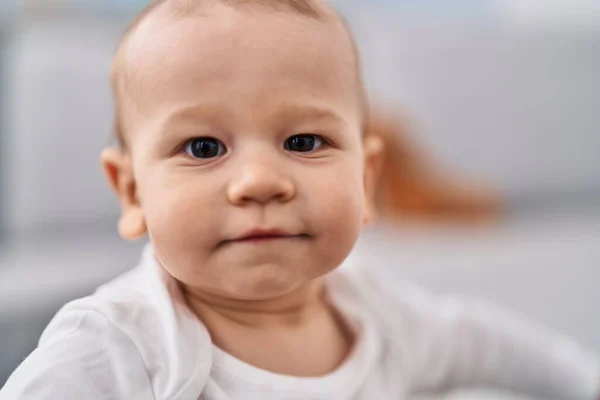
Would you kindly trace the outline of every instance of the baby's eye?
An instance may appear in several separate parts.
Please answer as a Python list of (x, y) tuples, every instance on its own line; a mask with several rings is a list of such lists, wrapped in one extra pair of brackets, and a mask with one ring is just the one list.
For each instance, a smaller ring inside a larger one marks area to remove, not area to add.
[(222, 142), (216, 139), (207, 137), (205, 138), (199, 138), (190, 140), (186, 145), (185, 148), (186, 153), (195, 158), (202, 159), (207, 159), (216, 157), (225, 154), (227, 150)]
[(286, 150), (297, 152), (311, 152), (323, 146), (324, 142), (323, 138), (317, 135), (311, 134), (302, 134), (293, 136), (287, 139), (284, 146)]

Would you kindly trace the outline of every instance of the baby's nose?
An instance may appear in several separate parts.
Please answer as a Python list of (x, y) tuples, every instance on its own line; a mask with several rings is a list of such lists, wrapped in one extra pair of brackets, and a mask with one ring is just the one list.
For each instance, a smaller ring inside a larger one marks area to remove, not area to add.
[(240, 167), (239, 171), (229, 185), (228, 192), (229, 201), (233, 204), (238, 205), (242, 205), (253, 202), (264, 204), (272, 201), (285, 202), (289, 201), (295, 196), (295, 187), (291, 178), (282, 166), (272, 162), (270, 163), (265, 159), (257, 158), (257, 159)]

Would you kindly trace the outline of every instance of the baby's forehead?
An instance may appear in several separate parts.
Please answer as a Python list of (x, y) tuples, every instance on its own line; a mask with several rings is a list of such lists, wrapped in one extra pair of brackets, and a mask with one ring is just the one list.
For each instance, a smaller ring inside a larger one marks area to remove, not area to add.
[[(117, 135), (121, 140), (125, 137), (124, 115), (136, 110), (136, 106), (145, 100), (148, 86), (153, 86), (157, 80), (173, 72), (168, 67), (173, 58), (187, 56), (186, 52), (196, 51), (198, 47), (211, 47), (210, 58), (224, 58), (231, 57), (231, 43), (221, 43), (232, 35), (219, 35), (219, 30), (226, 28), (230, 23), (236, 27), (242, 25), (258, 29), (264, 27), (238, 23), (235, 18), (247, 20), (245, 13), (253, 13), (260, 12), (260, 18), (275, 18), (269, 25), (281, 24), (281, 19), (289, 17), (305, 18), (307, 23), (305, 33), (301, 30), (296, 30), (296, 36), (315, 36), (312, 24), (327, 26), (327, 39), (337, 36), (339, 42), (344, 42), (342, 47), (351, 47), (353, 60), (346, 63), (350, 70), (356, 70), (356, 78), (362, 95), (362, 86), (357, 57), (352, 39), (341, 20), (333, 21), (331, 11), (318, 10), (323, 14), (299, 13), (292, 9), (280, 10), (242, 9), (226, 6), (216, 0), (203, 8), (188, 9), (185, 15), (175, 13), (182, 11), (169, 6), (169, 2), (158, 3), (151, 7), (137, 20), (129, 31), (118, 51), (113, 65), (112, 80), (116, 106), (117, 118), (116, 125)], [(185, 30), (176, 30), (177, 35), (169, 37), (168, 30), (178, 23), (180, 27), (186, 24), (192, 27), (188, 34)], [(180, 69), (178, 77), (194, 75), (197, 71), (187, 69), (184, 74)], [(320, 37), (315, 37), (317, 43), (325, 41)], [(238, 36), (244, 36), (245, 32), (237, 32)], [(180, 47), (184, 41), (188, 47)], [(265, 58), (272, 56), (265, 53)]]
[[(224, 13), (215, 13), (216, 8), (222, 11), (224, 7), (231, 10), (251, 12), (263, 10), (272, 14), (276, 13), (280, 16), (283, 14), (301, 16), (305, 18), (329, 23), (340, 19), (334, 10), (317, 0), (155, 0), (135, 18), (128, 28), (117, 49), (115, 56), (115, 61), (125, 54), (134, 39), (144, 41), (162, 26), (182, 19), (194, 17), (205, 17), (210, 20), (218, 19)], [(115, 62), (117, 68), (119, 63)]]

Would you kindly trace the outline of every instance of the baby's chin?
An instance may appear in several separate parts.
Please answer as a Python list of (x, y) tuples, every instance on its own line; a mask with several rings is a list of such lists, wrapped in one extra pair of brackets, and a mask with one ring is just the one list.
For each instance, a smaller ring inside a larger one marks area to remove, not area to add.
[(316, 281), (334, 268), (315, 268), (307, 270), (290, 268), (290, 266), (271, 263), (266, 263), (244, 268), (236, 273), (235, 276), (230, 276), (220, 281), (216, 290), (220, 291), (223, 295), (234, 299), (252, 301), (260, 301), (276, 299), (289, 294)]
[(338, 267), (347, 255), (348, 249), (343, 246), (316, 246), (313, 242), (302, 241), (297, 243), (245, 244), (220, 249), (212, 253), (198, 252), (183, 248), (173, 251), (173, 249), (156, 246), (165, 270), (188, 289), (206, 294), (213, 294), (223, 298), (254, 301), (267, 300), (284, 296), (310, 284)]

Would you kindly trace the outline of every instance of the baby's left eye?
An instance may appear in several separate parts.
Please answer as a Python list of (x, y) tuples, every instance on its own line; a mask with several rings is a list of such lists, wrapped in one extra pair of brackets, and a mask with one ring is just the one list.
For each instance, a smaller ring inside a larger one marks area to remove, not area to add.
[(311, 134), (299, 134), (291, 137), (287, 139), (284, 145), (285, 149), (290, 151), (297, 152), (302, 152), (304, 153), (311, 152), (323, 146), (324, 142), (323, 138), (317, 135)]

